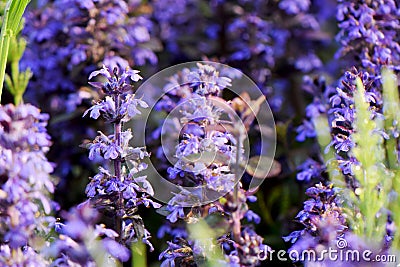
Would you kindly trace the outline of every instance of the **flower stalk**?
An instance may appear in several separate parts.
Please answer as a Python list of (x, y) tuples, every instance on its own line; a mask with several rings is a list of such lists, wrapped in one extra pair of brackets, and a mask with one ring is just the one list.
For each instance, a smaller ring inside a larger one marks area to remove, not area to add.
[[(91, 85), (101, 90), (105, 95), (104, 99), (100, 100), (85, 112), (84, 116), (90, 112), (90, 117), (96, 119), (101, 116), (113, 126), (113, 133), (108, 136), (100, 131), (98, 136), (90, 143), (86, 145), (89, 150), (89, 159), (93, 160), (96, 156), (102, 158), (111, 166), (99, 167), (99, 173), (92, 178), (86, 189), (87, 196), (95, 207), (109, 215), (114, 219), (117, 238), (120, 243), (130, 246), (132, 242), (141, 241), (149, 245), (152, 250), (152, 244), (148, 240), (150, 234), (144, 226), (142, 218), (136, 213), (139, 205), (158, 208), (159, 204), (155, 203), (149, 198), (154, 192), (150, 183), (146, 180), (146, 176), (140, 176), (140, 172), (148, 166), (143, 161), (148, 154), (143, 147), (131, 147), (128, 142), (133, 136), (131, 130), (123, 130), (123, 124), (142, 112), (137, 107), (147, 108), (147, 104), (133, 95), (131, 81), (136, 82), (143, 78), (138, 75), (138, 71), (127, 68), (121, 72), (118, 67), (113, 68), (103, 66), (103, 68), (92, 73), (89, 78), (90, 79), (100, 74), (106, 78), (106, 82), (90, 82)], [(122, 164), (125, 163), (131, 167), (130, 170)]]
[(235, 171), (234, 169), (235, 177), (235, 181), (238, 181), (237, 182), (234, 187), (233, 194), (234, 198), (234, 204), (236, 208), (236, 209), (232, 214), (232, 220), (233, 224), (232, 226), (233, 238), (235, 242), (240, 243), (241, 241), (241, 219), (242, 219), (240, 214), (241, 212), (239, 198), (239, 189), (241, 176), (240, 169), (240, 161), (241, 157), (240, 153), (242, 146), (242, 140), (243, 136), (242, 129), (239, 125), (238, 129), (239, 129), (236, 134), (236, 142), (237, 142), (235, 159)]

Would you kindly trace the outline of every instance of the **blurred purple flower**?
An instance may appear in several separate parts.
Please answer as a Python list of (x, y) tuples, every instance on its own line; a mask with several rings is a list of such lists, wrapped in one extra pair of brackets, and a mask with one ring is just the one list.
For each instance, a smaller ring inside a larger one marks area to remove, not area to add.
[(308, 138), (313, 138), (317, 135), (316, 134), (313, 124), (310, 121), (306, 120), (304, 120), (302, 125), (299, 126), (296, 131), (298, 135), (296, 136), (296, 140), (300, 142), (302, 142), (306, 140)]
[[(120, 67), (124, 68), (130, 64), (142, 65), (149, 61), (154, 65), (157, 61), (154, 53), (146, 44), (154, 38), (150, 35), (153, 26), (149, 18), (148, 14), (135, 12), (143, 5), (135, 1), (126, 2), (118, 0), (114, 1), (105, 0), (101, 1), (87, 0), (83, 2), (75, 0), (74, 1), (58, 0), (41, 8), (27, 11), (26, 18), (32, 22), (26, 25), (24, 32), (30, 44), (22, 60), (22, 66), (31, 68), (35, 77), (29, 87), (29, 95), (38, 100), (41, 96), (36, 92), (31, 92), (32, 88), (40, 88), (46, 92), (60, 91), (67, 94), (84, 84), (73, 76), (72, 69), (77, 68), (82, 70), (82, 75), (87, 75), (89, 71), (99, 66), (100, 62), (111, 63), (117, 63)], [(133, 57), (139, 59), (134, 62), (125, 60)], [(54, 75), (48, 76), (51, 72)]]
[(51, 145), (50, 137), (47, 133), (46, 127), (49, 115), (41, 113), (39, 109), (29, 104), (23, 104), (16, 106), (9, 104), (0, 106), (0, 175), (1, 179), (0, 184), (0, 211), (2, 215), (0, 219), (1, 229), (0, 228), (1, 241), (0, 266), (15, 266), (20, 264), (35, 265), (41, 265), (46, 264), (43, 258), (36, 253), (37, 248), (29, 247), (37, 234), (48, 235), (55, 220), (50, 214), (54, 206), (48, 195), (54, 192), (54, 182), (50, 175), (53, 171), (53, 165), (47, 161), (46, 155)]
[[(97, 254), (100, 255), (107, 253), (119, 260), (124, 262), (129, 260), (130, 254), (128, 249), (114, 240), (118, 235), (115, 231), (105, 228), (104, 224), (96, 225), (99, 215), (95, 209), (91, 208), (89, 202), (85, 202), (67, 212), (62, 213), (65, 219), (64, 223), (60, 222), (56, 223), (56, 231), (60, 234), (59, 238), (44, 251), (45, 255), (54, 259), (53, 267), (62, 262), (72, 262), (81, 266), (91, 266), (96, 263), (92, 256)], [(93, 247), (90, 250), (89, 246)]]
[(301, 12), (307, 11), (311, 3), (310, 4), (310, 0), (284, 0), (279, 2), (279, 7), (284, 10), (289, 14), (291, 15), (300, 13)]
[[(337, 18), (340, 30), (336, 37), (341, 46), (337, 53), (337, 57), (351, 55), (359, 60), (360, 65), (367, 70), (373, 75), (378, 75), (382, 65), (386, 65), (390, 68), (397, 69), (400, 61), (400, 52), (399, 38), (397, 33), (400, 16), (398, 3), (392, 0), (386, 1), (375, 1), (355, 4), (350, 1), (339, 1), (337, 8)], [(355, 64), (355, 62), (350, 62), (350, 64)]]
[[(293, 246), (288, 251), (296, 250), (300, 253), (304, 250), (311, 249), (315, 249), (318, 244), (329, 246), (331, 241), (342, 235), (346, 231), (347, 227), (346, 221), (341, 208), (341, 200), (332, 184), (324, 185), (321, 183), (307, 189), (306, 193), (309, 199), (304, 202), (303, 210), (297, 214), (296, 218), (304, 227), (304, 229), (295, 231), (283, 238), (287, 242), (293, 243)], [(333, 229), (324, 225), (325, 222), (332, 224)]]

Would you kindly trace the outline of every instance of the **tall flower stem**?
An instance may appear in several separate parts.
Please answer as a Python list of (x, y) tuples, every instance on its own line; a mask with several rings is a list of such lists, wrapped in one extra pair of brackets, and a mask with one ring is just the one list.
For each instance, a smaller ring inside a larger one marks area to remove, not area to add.
[(237, 134), (236, 160), (235, 165), (235, 181), (236, 183), (234, 187), (234, 201), (236, 208), (232, 215), (233, 225), (232, 229), (233, 233), (234, 241), (240, 244), (241, 228), (240, 206), (239, 208), (240, 202), (237, 200), (239, 199), (239, 195), (240, 173), (240, 167), (239, 163), (240, 157), (240, 149), (242, 145), (241, 141), (242, 139), (242, 132), (240, 128)]
[[(123, 207), (123, 203), (122, 192), (118, 190), (117, 211), (117, 215), (115, 219), (116, 229), (117, 232), (119, 236), (118, 239), (120, 242), (122, 239), (122, 222), (121, 218), (120, 213)], [(116, 144), (119, 148), (121, 145), (121, 139), (122, 123), (120, 119), (116, 117), (116, 120), (114, 124), (114, 135), (116, 143)], [(116, 177), (118, 181), (123, 182), (122, 180), (121, 171), (121, 159), (122, 158), (118, 157), (114, 160), (114, 172)], [(119, 114), (120, 104), (120, 98), (118, 94), (117, 94), (115, 95), (114, 96), (114, 100), (116, 107), (117, 114)]]

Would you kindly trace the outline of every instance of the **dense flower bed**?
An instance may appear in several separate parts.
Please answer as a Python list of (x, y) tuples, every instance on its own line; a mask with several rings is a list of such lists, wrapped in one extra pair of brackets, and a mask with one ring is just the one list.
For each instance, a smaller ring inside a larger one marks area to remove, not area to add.
[(232, 1), (218, 0), (68, 0), (5, 0), (0, 3), (2, 22), (0, 52), (0, 98), (0, 266), (238, 266), (380, 266), (400, 263), (400, 146), (399, 139), (400, 3), (395, 0), (236, 0)]

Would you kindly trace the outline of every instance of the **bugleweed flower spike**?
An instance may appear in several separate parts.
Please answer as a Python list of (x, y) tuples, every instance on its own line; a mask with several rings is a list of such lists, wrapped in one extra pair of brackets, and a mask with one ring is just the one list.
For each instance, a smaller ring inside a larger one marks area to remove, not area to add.
[[(99, 173), (92, 178), (86, 189), (86, 193), (94, 207), (115, 219), (115, 229), (119, 236), (117, 240), (129, 246), (132, 242), (144, 242), (153, 248), (149, 240), (150, 234), (145, 227), (141, 217), (136, 212), (139, 205), (156, 208), (160, 206), (149, 198), (154, 193), (151, 185), (140, 172), (148, 166), (143, 161), (148, 155), (144, 147), (130, 147), (129, 142), (132, 137), (131, 129), (123, 130), (123, 124), (142, 112), (138, 108), (146, 108), (147, 104), (143, 100), (136, 98), (132, 91), (132, 82), (136, 82), (142, 79), (138, 71), (127, 68), (122, 72), (118, 67), (113, 68), (104, 66), (103, 68), (90, 73), (89, 80), (98, 75), (106, 78), (106, 82), (90, 82), (90, 84), (104, 93), (104, 98), (96, 103), (83, 114), (95, 119), (102, 118), (113, 125), (113, 134), (107, 135), (98, 130), (99, 135), (91, 142), (85, 145), (89, 150), (89, 159), (94, 160), (97, 156), (102, 158), (112, 166), (99, 167)], [(129, 170), (124, 164), (128, 162), (131, 168)]]
[[(169, 200), (165, 209), (167, 214), (166, 219), (170, 221), (169, 225), (164, 226), (163, 231), (168, 232), (173, 236), (173, 240), (168, 243), (168, 248), (160, 254), (159, 260), (163, 260), (162, 266), (194, 266), (206, 261), (213, 266), (258, 266), (261, 260), (258, 256), (269, 251), (269, 247), (263, 243), (263, 238), (256, 233), (251, 224), (245, 224), (243, 220), (256, 223), (260, 221), (260, 217), (248, 208), (247, 201), (255, 201), (256, 197), (246, 190), (240, 181), (242, 174), (239, 167), (239, 163), (244, 161), (245, 155), (244, 147), (245, 133), (245, 125), (250, 126), (251, 122), (237, 116), (230, 114), (232, 123), (221, 126), (220, 122), (223, 114), (230, 111), (244, 114), (244, 103), (239, 96), (228, 102), (221, 97), (223, 89), (232, 86), (232, 80), (219, 74), (220, 70), (213, 65), (199, 64), (191, 70), (185, 69), (169, 79), (174, 86), (177, 81), (187, 81), (183, 84), (178, 82), (179, 88), (171, 91), (160, 102), (159, 108), (169, 111), (176, 104), (179, 109), (179, 114), (183, 115), (180, 120), (182, 137), (175, 151), (176, 163), (167, 170), (170, 180), (179, 184), (196, 183), (216, 192), (222, 192), (223, 197), (211, 203), (203, 205), (198, 204), (191, 207), (182, 207), (181, 203), (188, 199), (198, 199), (200, 204), (201, 196), (184, 189)], [(202, 153), (206, 154), (215, 152), (218, 156), (211, 161), (191, 161), (190, 159)], [(195, 237), (197, 232), (202, 230), (206, 234), (214, 245), (204, 246), (201, 239)], [(209, 222), (214, 220), (219, 221), (213, 232), (208, 230), (205, 221)], [(185, 221), (190, 234), (184, 233), (181, 224)], [(174, 95), (177, 100), (174, 104), (172, 100)], [(231, 109), (222, 110), (225, 105)], [(160, 133), (168, 136), (168, 131)]]

